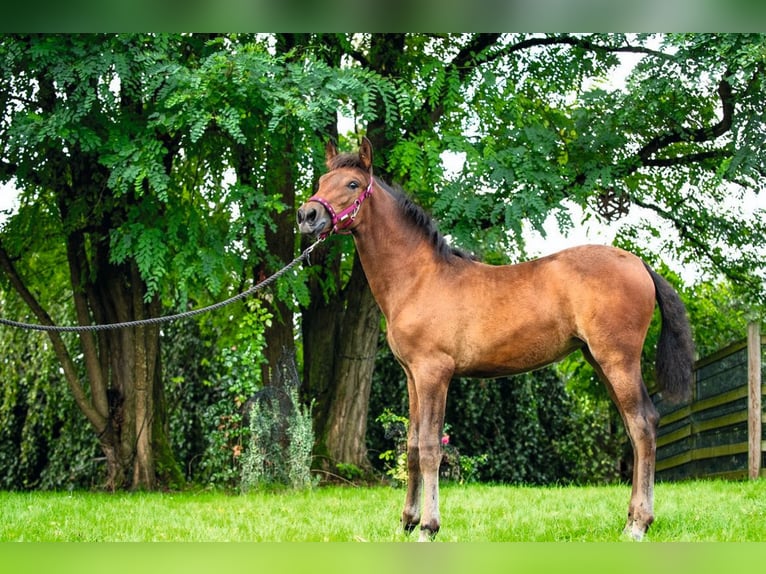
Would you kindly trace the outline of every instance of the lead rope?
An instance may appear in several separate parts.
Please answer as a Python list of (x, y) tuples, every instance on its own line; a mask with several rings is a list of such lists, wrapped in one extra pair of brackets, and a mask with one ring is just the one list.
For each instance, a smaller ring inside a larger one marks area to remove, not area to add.
[(323, 239), (319, 239), (289, 263), (269, 277), (252, 286), (244, 291), (223, 301), (204, 307), (183, 312), (176, 314), (118, 323), (88, 325), (66, 326), (35, 324), (16, 321), (0, 318), (0, 325), (4, 325), (29, 330), (41, 331), (68, 332), (98, 331), (158, 324), (194, 316), (216, 310), (247, 297), (256, 291), (266, 288), (302, 261), (308, 261), (309, 255)]

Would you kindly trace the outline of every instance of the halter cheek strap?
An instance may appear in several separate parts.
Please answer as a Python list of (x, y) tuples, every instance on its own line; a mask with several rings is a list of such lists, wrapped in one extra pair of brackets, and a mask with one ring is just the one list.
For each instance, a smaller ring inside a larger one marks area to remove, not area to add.
[(363, 202), (372, 195), (374, 179), (370, 174), (370, 181), (367, 187), (354, 201), (351, 205), (337, 213), (331, 205), (324, 199), (315, 195), (309, 198), (306, 202), (316, 202), (320, 204), (327, 210), (331, 217), (332, 228), (320, 235), (320, 239), (324, 239), (332, 233), (351, 233), (348, 229), (354, 222), (360, 208)]

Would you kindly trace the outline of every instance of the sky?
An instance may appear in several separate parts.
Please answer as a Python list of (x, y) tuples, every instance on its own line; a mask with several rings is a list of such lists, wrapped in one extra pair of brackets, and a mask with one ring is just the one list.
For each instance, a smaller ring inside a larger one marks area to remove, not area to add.
[(6, 215), (2, 212), (15, 208), (17, 204), (17, 192), (15, 186), (11, 183), (0, 183), (0, 221), (4, 221)]

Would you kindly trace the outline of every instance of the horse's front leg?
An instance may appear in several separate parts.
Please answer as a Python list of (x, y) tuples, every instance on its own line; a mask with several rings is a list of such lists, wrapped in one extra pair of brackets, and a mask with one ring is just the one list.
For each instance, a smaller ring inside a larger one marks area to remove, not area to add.
[(447, 390), (450, 377), (446, 376), (429, 380), (427, 384), (419, 384), (418, 388), (419, 406), (419, 427), (418, 446), (420, 467), (423, 483), (423, 510), (421, 520), (421, 530), (419, 540), (424, 541), (433, 540), (440, 528), (439, 491), (439, 469), (442, 458), (441, 434), (443, 429)]
[(420, 523), (420, 509), (423, 481), (420, 468), (420, 462), (417, 427), (413, 430), (416, 425), (412, 419), (410, 421), (410, 429), (408, 434), (407, 457), (407, 470), (408, 474), (407, 485), (407, 491), (404, 508), (402, 514), (402, 526), (409, 535)]
[(422, 478), (420, 469), (419, 442), (419, 418), (417, 392), (412, 377), (408, 376), (409, 415), (410, 415), (407, 441), (407, 493), (401, 519), (402, 526), (409, 535), (420, 523), (420, 509), (422, 489)]
[[(423, 478), (424, 501), (419, 540), (424, 541), (433, 540), (440, 528), (439, 491), (439, 478), (438, 473), (442, 455), (441, 446), (439, 438), (439, 431), (435, 432), (421, 432), (421, 438), (419, 443), (420, 453), (420, 465)], [(439, 424), (439, 429), (443, 428)]]

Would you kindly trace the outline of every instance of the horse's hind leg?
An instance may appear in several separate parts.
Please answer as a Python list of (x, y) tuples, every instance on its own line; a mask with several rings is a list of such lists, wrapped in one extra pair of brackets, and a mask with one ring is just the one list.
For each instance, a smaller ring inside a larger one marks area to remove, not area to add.
[(634, 456), (633, 482), (631, 499), (625, 533), (637, 540), (641, 540), (654, 519), (653, 510), (653, 497), (654, 489), (657, 424), (659, 420), (659, 415), (649, 397), (643, 382), (640, 387), (640, 399), (623, 408), (621, 413), (626, 424), (633, 448)]
[(649, 396), (641, 376), (639, 360), (629, 361), (604, 361), (600, 364), (586, 348), (584, 354), (604, 381), (625, 424), (633, 449), (634, 460), (632, 486), (632, 491), (627, 520), (624, 532), (636, 540), (641, 540), (654, 519), (653, 510), (653, 501), (656, 447), (656, 434), (659, 415)]

